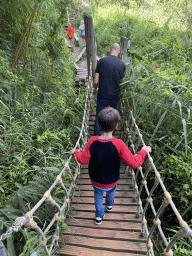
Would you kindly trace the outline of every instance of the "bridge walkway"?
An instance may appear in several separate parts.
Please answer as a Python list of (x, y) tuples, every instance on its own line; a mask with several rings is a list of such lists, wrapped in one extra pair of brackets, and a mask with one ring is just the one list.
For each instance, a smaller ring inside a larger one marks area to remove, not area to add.
[[(147, 251), (146, 246), (146, 238), (142, 238), (140, 235), (141, 227), (141, 219), (135, 217), (136, 211), (136, 203), (132, 202), (132, 198), (134, 190), (130, 188), (130, 177), (126, 171), (126, 166), (122, 165), (120, 172), (120, 179), (117, 188), (113, 210), (112, 212), (106, 214), (101, 226), (95, 225), (95, 217), (94, 194), (88, 172), (87, 166), (82, 166), (80, 176), (77, 184), (76, 195), (72, 202), (72, 207), (66, 222), (69, 228), (65, 229), (62, 235), (62, 244), (57, 252), (57, 255), (77, 255), (90, 256), (95, 255), (103, 256), (107, 255), (112, 256), (128, 255), (126, 256), (146, 255)], [(89, 132), (91, 136), (93, 135), (95, 111), (90, 113), (90, 121)], [(120, 131), (116, 131), (115, 136), (120, 138)]]

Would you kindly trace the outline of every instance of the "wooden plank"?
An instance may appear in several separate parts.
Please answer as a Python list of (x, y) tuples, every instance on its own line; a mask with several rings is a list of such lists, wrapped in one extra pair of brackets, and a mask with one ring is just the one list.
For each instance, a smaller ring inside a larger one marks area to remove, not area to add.
[(145, 242), (145, 238), (140, 236), (140, 233), (138, 232), (124, 231), (118, 230), (105, 230), (82, 227), (76, 227), (74, 226), (70, 228), (70, 231), (65, 229), (64, 234), (83, 235), (87, 237), (92, 237), (117, 240), (129, 241), (133, 241), (137, 242), (138, 241)]
[(145, 238), (141, 237), (139, 232), (124, 231), (118, 230), (108, 230), (94, 229), (90, 227), (89, 228), (85, 227), (78, 227), (72, 226), (74, 227), (70, 227), (70, 231), (66, 229), (63, 233), (64, 234), (85, 235), (84, 236), (88, 237), (92, 237), (108, 239), (120, 240), (129, 241), (138, 241), (145, 242)]
[[(77, 255), (78, 256), (138, 256), (138, 254), (129, 253), (125, 252), (114, 252), (106, 250), (102, 250), (98, 249), (97, 250), (89, 248), (74, 246), (76, 245), (65, 245), (67, 246), (62, 246), (62, 247), (58, 249), (57, 254), (58, 255), (73, 256)], [(146, 254), (139, 254), (139, 256), (146, 256)]]
[(65, 42), (69, 48), (73, 48), (72, 47), (68, 42), (66, 38), (64, 38)]
[[(138, 223), (140, 228), (141, 218), (136, 218), (135, 214), (131, 213), (132, 214), (121, 214), (113, 212), (109, 212), (111, 213), (106, 213), (104, 220), (105, 222), (107, 221), (113, 224), (119, 221), (119, 222), (123, 222), (126, 224), (127, 222)], [(75, 211), (73, 211), (69, 214), (78, 221), (78, 219), (80, 219), (91, 220), (93, 225), (95, 225), (94, 223), (95, 217), (95, 213), (93, 212)], [(115, 225), (113, 228), (115, 229)], [(107, 228), (106, 225), (105, 228)], [(103, 225), (104, 221), (102, 224)], [(130, 223), (129, 226), (130, 228)], [(109, 226), (108, 228), (110, 228)], [(134, 227), (135, 229), (135, 226)]]
[(75, 62), (74, 65), (75, 69), (79, 70), (80, 68)]
[(87, 73), (87, 70), (85, 69), (81, 69), (77, 70), (77, 73), (81, 74), (82, 73)]
[(77, 35), (75, 31), (74, 36), (75, 39), (78, 43), (79, 39)]
[(88, 78), (86, 74), (79, 74), (75, 76), (77, 77), (75, 78), (80, 78), (78, 79), (84, 78), (84, 79)]
[[(96, 226), (95, 223), (95, 216), (96, 215), (92, 214), (93, 218), (91, 219), (67, 219), (66, 221), (67, 225), (71, 226), (88, 227), (103, 229), (122, 230), (127, 230), (136, 232), (140, 232), (141, 230), (141, 224), (136, 222), (132, 222), (130, 218), (130, 220), (123, 221), (125, 220), (118, 220), (118, 218), (115, 222), (114, 219), (110, 219), (111, 214), (107, 214), (102, 222), (102, 225), (100, 226)], [(120, 217), (122, 215), (118, 215), (117, 218), (118, 216)]]
[[(137, 209), (137, 207), (135, 206), (114, 205), (113, 208), (113, 212), (124, 213), (136, 213)], [(73, 204), (73, 209), (77, 211), (91, 211), (95, 212), (95, 205), (93, 204)]]
[(80, 236), (75, 236), (75, 237), (71, 235), (63, 235), (63, 238), (65, 242), (65, 244), (78, 245), (83, 246), (88, 248), (101, 249), (101, 248), (107, 250), (118, 252), (122, 252), (133, 253), (137, 252), (146, 253), (146, 245), (142, 243), (126, 241), (120, 241), (105, 239), (99, 239)]
[[(94, 204), (94, 196), (90, 197), (80, 197), (76, 196), (75, 199), (74, 197), (72, 202), (73, 204), (76, 203), (81, 204), (79, 203), (88, 204)], [(137, 203), (132, 201), (132, 199), (130, 198), (115, 198), (114, 200), (114, 204), (117, 205), (137, 205)], [(105, 204), (105, 197), (103, 201)]]
[[(86, 51), (86, 47), (84, 47), (75, 61), (76, 62), (78, 62), (82, 56), (85, 52)], [(87, 71), (87, 70), (86, 69), (86, 71)]]

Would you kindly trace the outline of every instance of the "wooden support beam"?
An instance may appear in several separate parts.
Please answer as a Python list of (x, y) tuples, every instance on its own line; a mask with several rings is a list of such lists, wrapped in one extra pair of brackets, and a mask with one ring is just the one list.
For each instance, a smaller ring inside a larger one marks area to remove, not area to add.
[(78, 38), (76, 33), (74, 33), (74, 37), (77, 42), (79, 41), (79, 38)]
[(85, 13), (84, 14), (85, 31), (86, 45), (87, 59), (88, 77), (90, 76), (91, 72), (91, 63), (92, 65), (92, 77), (96, 76), (95, 75), (95, 71), (97, 63), (97, 54), (96, 56), (97, 49), (95, 37), (95, 33), (93, 28), (93, 24), (92, 17), (89, 15)]
[(84, 47), (75, 61), (76, 62), (78, 62), (83, 55), (86, 49), (86, 47)]
[(73, 48), (72, 47), (68, 42), (66, 38), (64, 38), (65, 42), (69, 48)]
[(74, 65), (75, 69), (79, 70), (80, 68), (75, 62)]
[(128, 43), (129, 39), (125, 37), (122, 36), (121, 38), (120, 47), (120, 59), (124, 61), (125, 63), (127, 59), (127, 51)]

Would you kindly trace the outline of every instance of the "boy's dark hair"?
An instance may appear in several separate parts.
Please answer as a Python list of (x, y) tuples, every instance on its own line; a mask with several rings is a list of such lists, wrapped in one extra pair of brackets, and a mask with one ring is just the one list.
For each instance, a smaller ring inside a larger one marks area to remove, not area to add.
[(111, 107), (106, 107), (100, 111), (98, 115), (98, 124), (102, 131), (109, 132), (114, 130), (120, 119), (120, 115), (118, 111), (118, 110), (115, 109)]

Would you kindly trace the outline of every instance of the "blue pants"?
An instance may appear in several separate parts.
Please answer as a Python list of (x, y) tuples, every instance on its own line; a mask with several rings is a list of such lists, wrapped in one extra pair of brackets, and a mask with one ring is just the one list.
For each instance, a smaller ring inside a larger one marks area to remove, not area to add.
[(98, 125), (98, 115), (100, 111), (106, 107), (111, 106), (109, 107), (114, 107), (112, 108), (117, 109), (117, 107), (119, 102), (119, 98), (115, 99), (101, 99), (97, 98), (96, 117), (95, 115), (94, 135), (94, 136), (99, 135), (100, 135), (100, 129)]
[(95, 204), (96, 211), (95, 213), (96, 217), (102, 217), (104, 214), (105, 213), (103, 207), (103, 194), (105, 190), (106, 192), (106, 205), (109, 206), (113, 206), (115, 194), (116, 193), (116, 189), (117, 185), (115, 187), (107, 189), (97, 187), (93, 185), (94, 190), (94, 194)]

